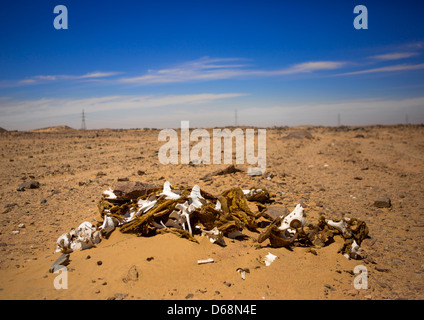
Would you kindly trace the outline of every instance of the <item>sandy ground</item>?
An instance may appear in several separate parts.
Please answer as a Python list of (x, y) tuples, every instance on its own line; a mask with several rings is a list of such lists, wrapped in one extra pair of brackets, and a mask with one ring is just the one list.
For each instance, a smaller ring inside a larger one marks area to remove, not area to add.
[[(68, 130), (61, 128), (29, 132), (8, 132), (0, 134), (0, 253), (0, 299), (107, 299), (112, 297), (132, 299), (424, 299), (424, 126), (375, 126), (359, 128), (332, 128), (316, 127), (306, 128), (315, 139), (283, 139), (288, 133), (300, 128), (267, 128), (267, 170), (264, 176), (252, 177), (243, 172), (220, 176), (204, 181), (199, 178), (227, 165), (162, 165), (158, 159), (158, 151), (163, 142), (158, 141), (158, 130)], [(227, 247), (211, 244), (205, 237), (197, 236), (198, 244), (168, 233), (147, 238), (115, 231), (95, 248), (71, 253), (71, 261), (68, 267), (68, 289), (55, 289), (54, 282), (58, 274), (48, 272), (50, 265), (61, 255), (55, 252), (57, 237), (86, 220), (91, 222), (100, 221), (97, 205), (103, 191), (114, 185), (119, 177), (161, 185), (168, 179), (171, 183), (192, 186), (197, 183), (204, 190), (217, 195), (232, 187), (262, 187), (277, 195), (270, 207), (286, 207), (291, 211), (301, 200), (308, 206), (305, 210), (307, 222), (315, 222), (320, 213), (329, 218), (355, 217), (367, 222), (371, 235), (362, 245), (369, 258), (364, 261), (349, 260), (337, 252), (343, 243), (341, 239), (324, 248), (315, 248), (316, 256), (306, 248), (297, 247), (292, 250), (269, 247), (268, 240), (260, 245), (255, 241), (260, 233), (246, 232), (249, 238), (243, 241), (226, 239)], [(355, 290), (353, 283), (355, 278), (354, 267), (362, 264), (368, 269), (368, 289)], [(40, 188), (17, 191), (18, 184), (34, 179), (40, 183)], [(389, 196), (392, 208), (377, 208), (372, 203), (382, 196)], [(278, 257), (269, 267), (258, 261), (270, 252)], [(123, 281), (132, 265), (138, 270), (138, 280)], [(250, 268), (245, 280), (236, 272), (236, 268)], [(214, 258), (214, 263), (198, 265), (196, 260)], [(242, 169), (247, 170), (247, 165), (238, 165)]]

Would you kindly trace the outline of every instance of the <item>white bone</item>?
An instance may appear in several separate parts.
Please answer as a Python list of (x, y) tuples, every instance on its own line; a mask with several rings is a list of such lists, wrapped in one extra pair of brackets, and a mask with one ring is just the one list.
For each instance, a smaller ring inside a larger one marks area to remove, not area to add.
[(207, 258), (209, 259), (202, 260), (198, 260), (197, 263), (200, 264), (212, 263), (215, 261), (211, 258)]
[(192, 230), (191, 228), (189, 216), (190, 210), (189, 211), (191, 204), (189, 207), (187, 200), (185, 203), (176, 205), (175, 208), (181, 210), (180, 214), (179, 212), (180, 218), (181, 216), (183, 230), (187, 230), (185, 228), (185, 223), (187, 223), (189, 233), (192, 234)]
[(195, 185), (192, 189), (192, 190), (188, 198), (192, 200), (191, 203), (196, 209), (201, 208), (203, 204), (202, 203), (200, 200), (200, 199), (204, 199), (201, 195), (200, 191), (200, 187), (197, 185)]
[(291, 213), (285, 217), (284, 216), (281, 226), (277, 229), (284, 230), (285, 230), (289, 228), (297, 228), (302, 226), (305, 224), (305, 220), (303, 214), (303, 210), (305, 209), (301, 206), (300, 202)]
[(348, 218), (344, 219), (343, 219), (338, 222), (334, 222), (333, 220), (326, 220), (327, 224), (332, 227), (336, 229), (342, 233), (345, 238), (348, 238), (352, 236), (351, 232), (347, 227), (347, 223), (345, 222), (350, 220), (345, 220)]
[(244, 195), (247, 197), (254, 196), (254, 195), (259, 193), (263, 191), (262, 189), (255, 189), (254, 188), (247, 190), (243, 190)]
[(264, 258), (263, 260), (266, 266), (272, 265), (270, 264), (278, 257), (270, 253), (268, 253)]
[(75, 250), (82, 250), (90, 248), (96, 244), (100, 242), (100, 234), (96, 230), (94, 226), (89, 222), (85, 221), (77, 228), (68, 233), (61, 235), (57, 241), (57, 247), (56, 252), (61, 252), (65, 253), (74, 251)]
[(202, 230), (201, 233), (202, 236), (207, 236), (209, 239), (211, 243), (213, 243), (217, 242), (223, 244), (225, 244), (225, 242), (223, 239), (222, 232), (217, 229), (219, 228), (215, 227), (211, 230)]
[(102, 230), (104, 233), (106, 235), (113, 231), (115, 228), (115, 222), (113, 218), (109, 216), (105, 215), (104, 218), (103, 224), (99, 227), (99, 230)]
[(151, 197), (145, 200), (140, 199), (137, 203), (139, 208), (139, 209), (137, 212), (137, 216), (148, 211), (149, 210), (157, 203), (157, 199), (156, 201), (155, 196), (151, 196)]
[(246, 273), (250, 273), (250, 270), (246, 268), (245, 269), (241, 268), (239, 268), (236, 270), (239, 274), (240, 273), (242, 279), (245, 280), (245, 277)]
[(220, 211), (222, 210), (222, 206), (220, 201), (218, 200), (215, 206), (215, 210)]
[(117, 196), (116, 196), (111, 188), (108, 188), (110, 189), (104, 191), (103, 194), (104, 195), (106, 199), (111, 199), (109, 200), (117, 199)]
[(176, 200), (180, 198), (180, 195), (176, 194), (177, 193), (172, 192), (171, 187), (171, 183), (168, 181), (167, 180), (164, 184), (163, 188), (163, 192), (159, 195), (164, 195), (167, 197), (164, 199), (172, 199)]

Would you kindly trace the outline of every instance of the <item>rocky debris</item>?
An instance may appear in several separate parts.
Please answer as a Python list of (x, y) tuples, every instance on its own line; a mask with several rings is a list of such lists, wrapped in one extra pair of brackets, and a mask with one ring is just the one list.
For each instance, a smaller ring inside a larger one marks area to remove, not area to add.
[(240, 172), (243, 170), (237, 169), (234, 165), (230, 165), (226, 167), (226, 168), (218, 170), (212, 173), (208, 174), (201, 178), (199, 179), (201, 180), (205, 180), (210, 178), (214, 176), (216, 176), (230, 174), (238, 172)]
[(133, 265), (128, 271), (127, 275), (125, 279), (127, 280), (125, 281), (137, 281), (139, 277), (139, 274), (137, 269), (135, 265)]
[(18, 185), (17, 190), (18, 191), (25, 191), (27, 189), (34, 189), (39, 188), (40, 185), (38, 181), (32, 180), (31, 181), (27, 181)]
[(386, 196), (384, 196), (374, 201), (374, 206), (378, 208), (390, 208), (391, 206), (391, 199)]
[(68, 253), (64, 253), (53, 263), (49, 269), (49, 272), (53, 274), (56, 269), (56, 267), (61, 266), (65, 266), (69, 264), (70, 260), (69, 261), (70, 254)]
[(156, 186), (150, 184), (146, 184), (138, 181), (120, 181), (112, 188), (113, 192), (116, 196), (118, 200), (126, 200), (137, 199), (137, 198), (145, 195), (154, 189)]
[(124, 300), (128, 295), (128, 293), (115, 293), (114, 296), (107, 298), (107, 300)]
[(303, 138), (309, 139), (313, 139), (313, 138), (312, 134), (308, 131), (304, 130), (298, 130), (296, 131), (291, 132), (286, 136), (282, 138), (285, 139), (305, 139)]

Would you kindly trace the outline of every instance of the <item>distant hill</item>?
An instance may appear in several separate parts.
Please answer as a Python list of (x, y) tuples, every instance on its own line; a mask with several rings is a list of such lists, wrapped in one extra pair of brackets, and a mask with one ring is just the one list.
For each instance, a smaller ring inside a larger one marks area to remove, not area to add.
[(64, 132), (77, 130), (70, 127), (65, 125), (66, 126), (56, 126), (31, 130), (33, 132)]
[(5, 129), (0, 127), (0, 133), (7, 132), (9, 131)]

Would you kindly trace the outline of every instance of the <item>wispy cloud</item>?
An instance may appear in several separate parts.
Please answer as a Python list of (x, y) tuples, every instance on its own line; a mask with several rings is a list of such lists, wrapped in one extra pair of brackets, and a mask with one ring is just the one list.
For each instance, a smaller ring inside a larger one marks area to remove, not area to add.
[(345, 62), (329, 61), (318, 61), (306, 62), (280, 69), (269, 70), (251, 69), (249, 65), (237, 63), (233, 63), (246, 60), (239, 58), (214, 58), (204, 57), (197, 60), (186, 62), (169, 69), (150, 70), (145, 74), (135, 77), (125, 77), (118, 80), (123, 83), (133, 83), (143, 85), (157, 83), (176, 83), (196, 81), (219, 80), (225, 79), (261, 77), (306, 73), (324, 70), (332, 70), (340, 68), (345, 65)]
[(420, 55), (420, 52), (397, 52), (393, 53), (390, 53), (377, 55), (371, 56), (368, 58), (380, 61), (386, 61), (403, 59), (412, 57)]
[(46, 98), (29, 100), (3, 99), (0, 100), (0, 118), (4, 123), (24, 121), (30, 122), (35, 119), (41, 119), (47, 116), (52, 117), (60, 117), (79, 114), (83, 108), (90, 113), (101, 112), (114, 112), (120, 114), (128, 112), (132, 110), (147, 108), (159, 108), (169, 106), (181, 106), (188, 108), (221, 100), (244, 96), (247, 94), (241, 93), (223, 93), (219, 94), (209, 93), (203, 93), (199, 94), (174, 95), (158, 96), (134, 95), (125, 95), (107, 96), (77, 99)]
[(357, 71), (339, 74), (337, 75), (339, 76), (343, 76), (356, 75), (374, 73), (392, 72), (401, 71), (408, 71), (424, 69), (424, 63), (422, 64), (402, 64), (390, 66), (368, 69)]
[(96, 71), (80, 75), (38, 75), (34, 76), (24, 79), (16, 81), (4, 81), (0, 82), (0, 87), (14, 87), (21, 86), (38, 84), (47, 83), (55, 81), (76, 80), (92, 80), (110, 77), (122, 74), (122, 72), (106, 72)]

